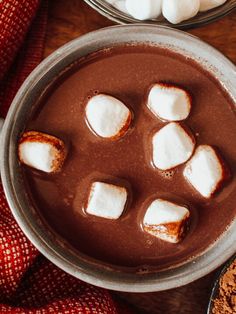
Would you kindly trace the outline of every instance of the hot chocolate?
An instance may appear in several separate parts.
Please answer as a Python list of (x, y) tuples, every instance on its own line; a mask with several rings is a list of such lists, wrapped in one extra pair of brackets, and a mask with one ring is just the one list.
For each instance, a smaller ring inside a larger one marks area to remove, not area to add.
[[(102, 50), (78, 61), (74, 64), (53, 83), (46, 96), (37, 104), (37, 108), (27, 126), (26, 130), (35, 130), (56, 136), (69, 144), (67, 158), (60, 172), (49, 174), (25, 167), (22, 168), (28, 193), (34, 205), (54, 231), (68, 241), (74, 248), (92, 258), (117, 268), (121, 267), (129, 271), (137, 271), (144, 268), (151, 272), (180, 264), (201, 253), (214, 243), (235, 217), (236, 209), (236, 181), (234, 176), (236, 155), (235, 140), (236, 136), (235, 109), (231, 99), (219, 82), (197, 63), (169, 50), (152, 46), (138, 45), (131, 45)], [(146, 105), (149, 88), (157, 82), (166, 82), (185, 88), (192, 97), (191, 114), (184, 121), (196, 140), (196, 145), (213, 145), (222, 153), (231, 171), (232, 177), (231, 181), (213, 197), (205, 198), (184, 178), (183, 171), (187, 165), (181, 164), (173, 169), (164, 171), (156, 169), (150, 161), (152, 153), (152, 136), (167, 124), (154, 116)], [(85, 109), (88, 102), (92, 97), (99, 94), (111, 95), (125, 104), (132, 114), (132, 121), (125, 135), (115, 140), (108, 140), (97, 136), (91, 129), (86, 118)], [(168, 243), (144, 231), (143, 220), (148, 207), (158, 197), (181, 206), (187, 206), (190, 213), (188, 231), (184, 239), (177, 244)], [(128, 194), (127, 202), (119, 219), (111, 220), (88, 214), (85, 210), (91, 185), (96, 181), (125, 187)]]

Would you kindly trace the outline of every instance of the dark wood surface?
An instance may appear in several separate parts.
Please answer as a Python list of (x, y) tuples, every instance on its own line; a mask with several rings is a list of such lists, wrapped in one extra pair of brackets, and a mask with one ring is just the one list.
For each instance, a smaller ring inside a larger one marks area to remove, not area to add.
[[(51, 0), (49, 6), (49, 19), (48, 23), (46, 44), (44, 53), (45, 57), (62, 45), (73, 39), (93, 30), (115, 24), (97, 13), (81, 0)], [(157, 293), (145, 294), (120, 294), (141, 309), (141, 313), (160, 314), (202, 314), (206, 313), (207, 306), (210, 294), (216, 273), (215, 272), (207, 276), (186, 286), (176, 289)], [(236, 11), (220, 20), (209, 25), (188, 31), (190, 33), (201, 38), (218, 49), (236, 64)]]

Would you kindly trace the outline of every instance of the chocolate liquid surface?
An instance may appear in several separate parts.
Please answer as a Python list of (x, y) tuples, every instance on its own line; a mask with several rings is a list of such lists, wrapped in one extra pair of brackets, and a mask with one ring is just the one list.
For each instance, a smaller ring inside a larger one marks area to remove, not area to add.
[[(49, 225), (72, 246), (84, 254), (115, 267), (125, 267), (129, 272), (144, 267), (151, 271), (173, 266), (201, 253), (219, 237), (234, 218), (236, 210), (236, 183), (235, 179), (236, 153), (236, 121), (232, 102), (217, 80), (195, 62), (173, 52), (156, 47), (144, 46), (126, 46), (113, 48), (98, 52), (79, 61), (58, 80), (48, 95), (39, 105), (27, 126), (27, 130), (35, 130), (52, 134), (69, 142), (69, 154), (60, 174), (47, 174), (24, 167), (24, 179), (33, 202)], [(163, 127), (166, 123), (155, 117), (147, 108), (145, 104), (148, 90), (153, 83), (161, 81), (168, 82), (182, 86), (190, 92), (193, 98), (193, 103), (190, 115), (184, 122), (192, 131), (198, 144), (207, 144), (217, 146), (230, 168), (233, 175), (232, 180), (216, 196), (209, 200), (205, 199), (190, 186), (183, 176), (184, 164), (169, 172), (160, 172), (151, 165), (151, 138), (154, 132)], [(133, 111), (133, 120), (131, 128), (127, 134), (119, 140), (113, 141), (101, 139), (91, 132), (85, 120), (85, 105), (89, 98), (98, 93), (110, 94), (124, 102)], [(191, 213), (191, 222), (189, 232), (180, 244), (172, 244), (158, 239), (144, 232), (142, 228), (142, 220), (148, 205), (156, 197), (162, 197), (180, 204), (188, 205)], [(96, 180), (124, 185), (130, 190), (128, 206), (119, 220), (112, 221), (85, 214), (84, 209), (91, 183)]]

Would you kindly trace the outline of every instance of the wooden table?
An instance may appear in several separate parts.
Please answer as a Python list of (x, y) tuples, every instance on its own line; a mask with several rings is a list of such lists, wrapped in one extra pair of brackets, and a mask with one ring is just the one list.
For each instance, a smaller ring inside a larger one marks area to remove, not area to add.
[[(93, 30), (108, 26), (115, 24), (97, 13), (81, 0), (51, 0), (49, 8), (49, 17), (46, 44), (44, 53), (45, 57), (62, 45), (71, 40), (81, 35)], [(176, 289), (157, 293), (145, 294), (120, 294), (131, 302), (142, 309), (139, 313), (162, 314), (205, 314), (211, 289), (216, 273), (215, 272), (189, 285)], [(212, 24), (196, 29), (188, 31), (192, 34), (199, 37), (215, 47), (236, 63), (236, 11), (230, 15)]]

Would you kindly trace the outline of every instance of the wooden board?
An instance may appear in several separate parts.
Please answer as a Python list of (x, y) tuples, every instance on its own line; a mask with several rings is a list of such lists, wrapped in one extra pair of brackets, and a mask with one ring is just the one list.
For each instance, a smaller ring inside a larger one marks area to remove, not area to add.
[[(45, 57), (62, 45), (73, 39), (93, 30), (115, 24), (97, 13), (81, 0), (51, 0), (49, 8), (49, 19), (48, 23), (46, 44), (44, 53)], [(140, 313), (163, 314), (205, 314), (210, 293), (216, 273), (215, 272), (205, 277), (184, 287), (164, 292), (147, 294), (119, 294), (141, 309)], [(230, 15), (212, 24), (196, 29), (188, 31), (192, 34), (201, 38), (218, 49), (236, 63), (236, 11)]]

